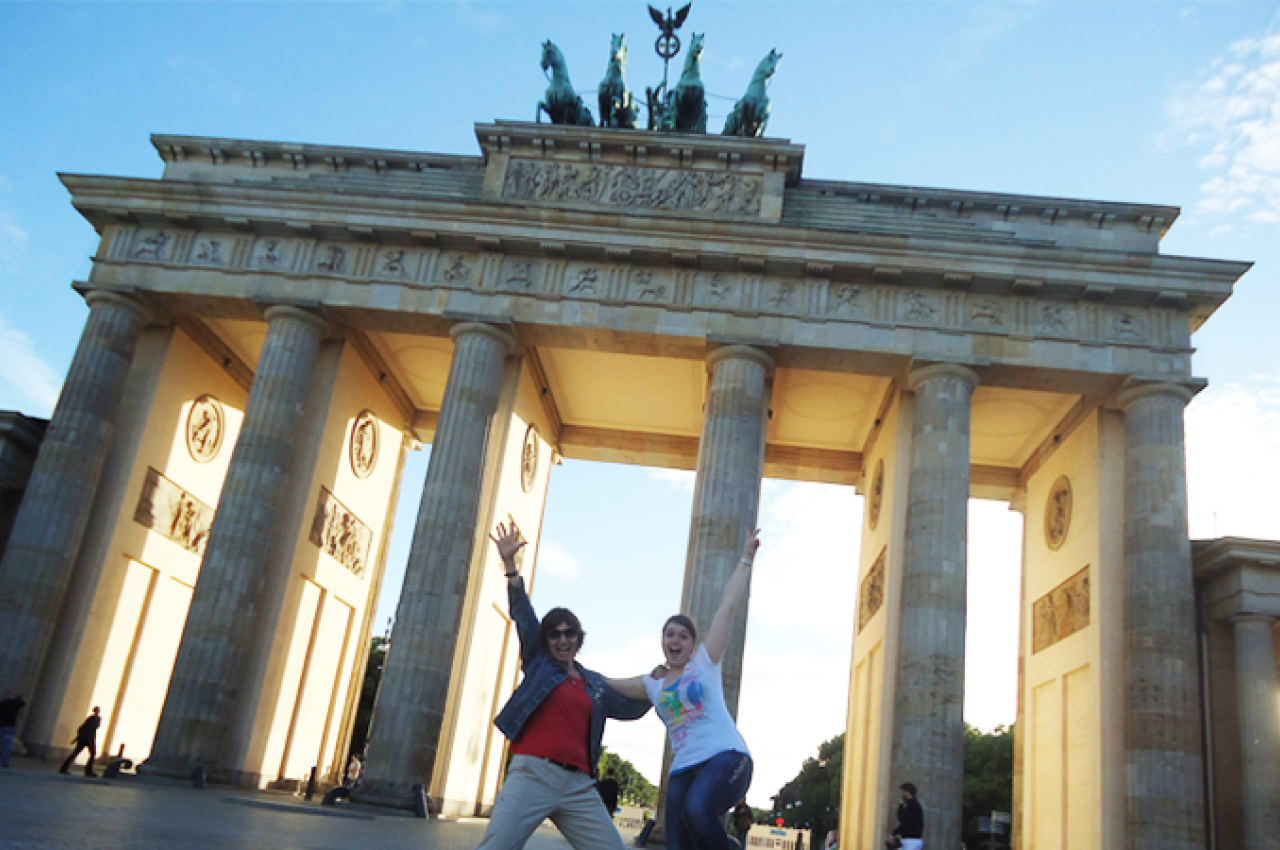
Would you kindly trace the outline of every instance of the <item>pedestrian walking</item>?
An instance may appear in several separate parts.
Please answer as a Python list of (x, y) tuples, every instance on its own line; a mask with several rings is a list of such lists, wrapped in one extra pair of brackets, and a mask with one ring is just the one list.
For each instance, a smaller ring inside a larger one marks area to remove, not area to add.
[(607, 811), (612, 816), (617, 809), (617, 803), (619, 792), (619, 785), (615, 777), (615, 772), (611, 769), (606, 772), (606, 777), (596, 783), (596, 788)]
[(745, 848), (747, 843), (747, 835), (753, 823), (754, 816), (751, 808), (744, 798), (733, 810), (733, 823), (735, 834), (740, 844)]
[(923, 849), (924, 815), (922, 807), (917, 798), (917, 788), (912, 782), (905, 782), (900, 787), (901, 801), (897, 809), (897, 825), (892, 834), (896, 840), (891, 846), (899, 847), (903, 850), (919, 850)]
[(100, 707), (94, 706), (90, 714), (77, 730), (76, 736), (73, 742), (75, 748), (63, 763), (59, 772), (67, 775), (71, 766), (81, 751), (88, 749), (88, 760), (85, 767), (85, 777), (97, 777), (98, 775), (93, 769), (96, 753), (96, 736), (101, 724)]
[(7, 769), (10, 765), (10, 758), (12, 743), (16, 735), (17, 727), (17, 721), (19, 714), (27, 704), (20, 693), (10, 693), (5, 699), (0, 700), (0, 767)]

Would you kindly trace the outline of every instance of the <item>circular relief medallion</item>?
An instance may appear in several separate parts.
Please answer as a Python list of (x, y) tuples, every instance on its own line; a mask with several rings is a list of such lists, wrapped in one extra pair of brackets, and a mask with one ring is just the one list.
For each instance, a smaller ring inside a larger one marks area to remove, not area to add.
[(1073, 495), (1069, 479), (1065, 475), (1059, 477), (1053, 484), (1046, 506), (1045, 519), (1045, 535), (1046, 543), (1050, 550), (1056, 551), (1062, 547), (1069, 533), (1072, 514)]
[(216, 457), (222, 444), (225, 427), (225, 418), (222, 405), (215, 397), (206, 394), (199, 397), (192, 403), (187, 420), (186, 433), (187, 446), (193, 459), (199, 463), (207, 463)]
[(377, 421), (372, 412), (366, 409), (358, 415), (352, 429), (350, 441), (350, 460), (352, 469), (357, 478), (363, 479), (368, 477), (374, 469), (377, 461), (379, 447)]
[(868, 522), (870, 530), (875, 530), (881, 510), (884, 485), (884, 466), (883, 459), (879, 459), (873, 477), (868, 508)]
[(539, 452), (537, 436), (537, 432), (534, 426), (530, 425), (527, 430), (523, 443), (521, 458), (521, 485), (524, 492), (531, 492), (535, 482), (538, 466)]

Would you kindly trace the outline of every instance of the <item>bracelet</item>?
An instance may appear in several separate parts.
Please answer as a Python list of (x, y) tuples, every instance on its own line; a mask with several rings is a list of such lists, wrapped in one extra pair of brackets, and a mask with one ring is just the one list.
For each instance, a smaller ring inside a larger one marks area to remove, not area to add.
[(514, 577), (516, 577), (520, 574), (516, 573), (504, 573), (505, 576), (509, 578)]

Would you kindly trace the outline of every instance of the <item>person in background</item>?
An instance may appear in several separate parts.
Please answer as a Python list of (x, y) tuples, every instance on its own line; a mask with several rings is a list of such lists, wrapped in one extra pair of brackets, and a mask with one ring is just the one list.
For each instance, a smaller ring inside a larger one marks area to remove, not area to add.
[(7, 696), (4, 700), (0, 700), (0, 767), (9, 769), (12, 743), (16, 735), (18, 714), (27, 705), (21, 694), (15, 692)]
[(913, 783), (907, 782), (900, 785), (901, 801), (897, 809), (897, 825), (892, 834), (899, 840), (893, 845), (904, 850), (919, 850), (923, 847), (924, 815), (922, 807), (917, 798), (917, 788)]
[(606, 810), (611, 816), (617, 809), (617, 803), (619, 792), (619, 785), (615, 778), (614, 770), (610, 769), (606, 773), (606, 777), (596, 783), (596, 789), (601, 798)]
[(96, 736), (101, 723), (100, 707), (95, 706), (90, 714), (77, 730), (76, 736), (73, 741), (74, 747), (72, 752), (63, 763), (59, 772), (67, 775), (71, 766), (81, 751), (87, 749), (89, 754), (85, 767), (85, 777), (98, 777), (93, 768), (96, 757)]
[(754, 817), (752, 810), (744, 798), (733, 810), (733, 823), (735, 834), (743, 848), (747, 846), (747, 835), (753, 823)]

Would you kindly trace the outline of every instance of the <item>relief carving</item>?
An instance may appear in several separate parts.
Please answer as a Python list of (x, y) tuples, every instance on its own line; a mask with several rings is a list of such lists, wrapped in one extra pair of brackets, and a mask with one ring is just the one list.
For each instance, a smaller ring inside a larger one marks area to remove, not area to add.
[(384, 255), (383, 262), (380, 273), (398, 276), (403, 276), (405, 272), (404, 260), (406, 252), (402, 249), (388, 250)]
[(720, 213), (738, 216), (759, 215), (763, 185), (762, 176), (705, 171), (665, 169), (639, 166), (589, 165), (513, 159), (508, 166), (501, 195), (505, 199), (552, 203), (570, 203), (637, 209), (657, 209)]
[(208, 239), (200, 241), (195, 258), (196, 262), (214, 265), (222, 265), (226, 262), (221, 253), (221, 240)]
[(599, 269), (592, 267), (587, 267), (578, 271), (576, 279), (566, 290), (567, 294), (579, 294), (583, 295), (594, 294), (599, 277)]
[(1036, 333), (1061, 334), (1068, 334), (1068, 324), (1069, 314), (1065, 305), (1043, 305), (1035, 327)]
[(1147, 337), (1146, 329), (1141, 316), (1133, 310), (1121, 310), (1114, 317), (1112, 327), (1114, 337), (1120, 341), (1145, 341)]
[(533, 265), (532, 261), (512, 261), (510, 265), (510, 270), (507, 275), (505, 282), (507, 286), (522, 288), (527, 290), (532, 288), (533, 284), (532, 269)]
[(357, 576), (362, 576), (365, 570), (372, 539), (372, 531), (340, 502), (333, 495), (327, 488), (322, 487), (310, 535), (310, 541), (324, 552)]
[(330, 245), (324, 247), (322, 251), (322, 257), (317, 264), (318, 269), (332, 273), (339, 273), (344, 272), (346, 253), (340, 246)]
[(725, 281), (722, 274), (717, 273), (712, 277), (708, 294), (710, 301), (716, 304), (723, 304), (732, 292), (732, 284)]
[(536, 478), (538, 468), (539, 456), (538, 436), (535, 426), (531, 424), (527, 429), (522, 448), (521, 463), (521, 485), (523, 492), (528, 493), (532, 491)]
[(860, 585), (859, 598), (859, 606), (857, 630), (859, 634), (881, 608), (884, 600), (884, 591), (886, 548), (882, 550)]
[(203, 554), (215, 513), (213, 509), (153, 468), (149, 467), (134, 517), (135, 522), (162, 535), (187, 550), (198, 555)]
[(260, 244), (258, 255), (258, 262), (260, 266), (272, 269), (279, 269), (284, 265), (288, 257), (287, 253), (279, 240), (269, 239)]
[(859, 312), (861, 308), (858, 302), (860, 291), (860, 287), (852, 285), (843, 285), (838, 289), (836, 300), (833, 307), (833, 312), (837, 313), (847, 312), (852, 313)]
[(1004, 311), (1002, 306), (993, 300), (983, 299), (974, 302), (971, 306), (970, 321), (975, 324), (985, 324), (989, 326), (1002, 326), (1004, 322)]
[(461, 254), (457, 254), (453, 258), (451, 265), (441, 274), (444, 280), (450, 283), (461, 283), (471, 280), (472, 269), (467, 265), (465, 256)]
[(918, 322), (924, 322), (931, 321), (937, 313), (936, 307), (931, 303), (929, 298), (924, 293), (917, 290), (912, 290), (905, 293), (904, 298), (905, 311), (904, 316), (907, 321)]
[(1048, 548), (1053, 551), (1059, 550), (1065, 542), (1069, 533), (1073, 506), (1073, 495), (1069, 479), (1065, 475), (1059, 477), (1052, 486), (1045, 510), (1045, 537)]
[(379, 446), (377, 421), (371, 410), (364, 410), (357, 417), (353, 424), (349, 448), (350, 463), (354, 474), (361, 479), (368, 478), (376, 465)]
[(1090, 625), (1090, 587), (1089, 566), (1085, 568), (1036, 601), (1033, 607), (1033, 654), (1051, 646)]
[(868, 505), (868, 525), (870, 530), (874, 531), (877, 525), (882, 506), (884, 486), (884, 463), (882, 457), (877, 462), (872, 482)]
[(769, 299), (769, 304), (776, 308), (789, 308), (793, 307), (794, 299), (796, 288), (794, 284), (789, 282), (784, 282), (779, 285), (778, 289)]
[(158, 231), (144, 237), (134, 251), (132, 257), (136, 259), (150, 259), (158, 261), (163, 259), (164, 250), (171, 238), (163, 231)]
[(189, 452), (194, 460), (199, 463), (207, 463), (216, 457), (222, 444), (225, 427), (225, 418), (222, 405), (215, 397), (206, 394), (199, 397), (193, 402), (188, 414), (186, 430), (186, 439)]
[(666, 286), (653, 283), (653, 272), (649, 270), (636, 270), (633, 275), (633, 279), (636, 286), (636, 299), (642, 301), (651, 301), (655, 302), (663, 300), (666, 294)]

